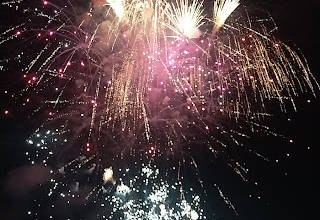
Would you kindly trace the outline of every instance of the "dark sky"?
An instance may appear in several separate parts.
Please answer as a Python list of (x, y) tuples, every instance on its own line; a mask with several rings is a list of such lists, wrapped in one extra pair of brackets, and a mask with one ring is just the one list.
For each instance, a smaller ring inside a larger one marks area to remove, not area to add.
[[(316, 187), (314, 181), (318, 172), (316, 168), (316, 149), (320, 144), (318, 130), (320, 122), (319, 109), (320, 100), (318, 91), (318, 98), (310, 98), (312, 103), (307, 103), (308, 97), (302, 97), (297, 100), (298, 113), (289, 112), (289, 116), (280, 115), (269, 122), (278, 130), (294, 139), (295, 143), (290, 145), (272, 140), (255, 140), (258, 148), (272, 157), (283, 157), (286, 152), (290, 152), (290, 158), (284, 160), (279, 167), (258, 162), (256, 167), (257, 177), (262, 180), (261, 193), (262, 199), (243, 198), (247, 193), (239, 192), (244, 188), (233, 185), (233, 177), (225, 177), (221, 174), (221, 183), (225, 184), (240, 214), (239, 219), (248, 220), (281, 220), (315, 219), (317, 211)], [(314, 0), (299, 1), (295, 0), (244, 0), (243, 3), (253, 8), (263, 8), (269, 11), (279, 26), (278, 38), (291, 45), (301, 49), (308, 61), (311, 69), (319, 81), (319, 41), (314, 39), (319, 25), (315, 17), (320, 10), (320, 4)], [(0, 176), (0, 200), (1, 204), (0, 219), (23, 220), (21, 212), (26, 204), (24, 196), (30, 197), (29, 193), (25, 195), (10, 194), (6, 189), (9, 177), (27, 163), (24, 154), (27, 148), (25, 141), (33, 129), (33, 121), (25, 118), (24, 113), (15, 110), (8, 116), (0, 114), (0, 153), (1, 157)], [(2, 114), (9, 100), (2, 97), (4, 88), (9, 86), (0, 82), (1, 98), (0, 109)], [(216, 214), (222, 219), (236, 219), (227, 214), (222, 214), (228, 211), (222, 207), (223, 212)], [(210, 180), (210, 170), (204, 170), (203, 175)], [(293, 120), (289, 123), (285, 120), (289, 117)], [(6, 73), (0, 72), (1, 75)]]

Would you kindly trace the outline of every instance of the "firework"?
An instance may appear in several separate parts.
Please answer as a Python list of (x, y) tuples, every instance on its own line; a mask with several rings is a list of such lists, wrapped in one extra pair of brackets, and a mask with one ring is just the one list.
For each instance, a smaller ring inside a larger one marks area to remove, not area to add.
[[(46, 118), (27, 142), (35, 148), (35, 153), (27, 152), (29, 160), (34, 164), (37, 157), (44, 166), (57, 167), (51, 171), (52, 176), (49, 196), (58, 196), (63, 190), (63, 198), (80, 198), (82, 190), (88, 188), (84, 201), (108, 200), (112, 211), (102, 216), (121, 216), (127, 219), (145, 219), (153, 215), (155, 219), (187, 218), (196, 220), (205, 218), (197, 202), (200, 197), (190, 197), (188, 201), (184, 195), (181, 172), (178, 172), (177, 182), (169, 183), (160, 176), (152, 174), (159, 168), (145, 165), (139, 170), (132, 171), (147, 157), (150, 162), (173, 161), (178, 164), (174, 169), (180, 169), (183, 163), (194, 168), (196, 177), (199, 172), (197, 162), (192, 156), (193, 144), (205, 145), (216, 158), (222, 158), (243, 181), (248, 182), (248, 169), (243, 161), (238, 161), (228, 154), (235, 146), (239, 146), (255, 132), (277, 136), (269, 127), (261, 125), (259, 120), (269, 115), (265, 108), (270, 100), (278, 102), (280, 110), (285, 112), (289, 102), (294, 106), (294, 98), (302, 92), (314, 92), (313, 84), (318, 87), (303, 57), (286, 45), (272, 36), (275, 26), (271, 18), (260, 20), (251, 20), (245, 16), (235, 19), (228, 18), (235, 9), (240, 10), (238, 0), (216, 0), (213, 9), (213, 20), (207, 18), (201, 1), (178, 0), (174, 2), (158, 0), (107, 0), (103, 1), (92, 1), (89, 5), (76, 8), (76, 2), (42, 2), (41, 11), (28, 3), (22, 5), (21, 1), (4, 2), (0, 7), (15, 7), (22, 17), (33, 22), (12, 25), (0, 34), (0, 46), (23, 41), (19, 49), (25, 53), (0, 61), (12, 65), (17, 62), (26, 84), (25, 88), (13, 97), (29, 106), (32, 117)], [(117, 177), (117, 172), (121, 173), (126, 165), (122, 164), (124, 159), (136, 161), (128, 176)], [(145, 192), (144, 200), (136, 200), (129, 197), (142, 189), (143, 184), (154, 187)], [(167, 200), (171, 191), (176, 191), (178, 186), (180, 193), (173, 192), (173, 197), (179, 199), (170, 207)], [(225, 203), (236, 212), (233, 203), (216, 187)], [(264, 156), (245, 147), (245, 152), (268, 161)], [(175, 171), (170, 167), (166, 167), (167, 175)], [(189, 206), (193, 199), (197, 203)]]
[(213, 20), (215, 24), (214, 27), (213, 33), (215, 33), (221, 27), (222, 27), (227, 19), (231, 14), (239, 5), (239, 0), (216, 0), (218, 1), (214, 1), (213, 12)]
[(168, 3), (166, 6), (167, 11), (166, 9), (165, 13), (170, 21), (171, 25), (167, 25), (175, 34), (182, 37), (193, 38), (198, 38), (201, 34), (199, 28), (203, 23), (204, 16), (202, 15), (203, 11), (202, 6), (202, 2), (198, 2), (196, 1), (190, 2), (187, 0), (181, 0), (176, 2), (176, 4), (172, 4)]

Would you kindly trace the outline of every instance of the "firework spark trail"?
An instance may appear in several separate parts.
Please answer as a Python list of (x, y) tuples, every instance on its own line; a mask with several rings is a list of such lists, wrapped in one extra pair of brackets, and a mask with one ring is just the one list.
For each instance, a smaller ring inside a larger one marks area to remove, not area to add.
[(214, 3), (213, 10), (214, 8), (213, 15), (213, 20), (215, 24), (212, 32), (213, 34), (217, 32), (224, 24), (227, 19), (232, 13), (240, 4), (239, 1), (241, 0), (215, 0)]
[(6, 1), (1, 3), (1, 5), (5, 6), (9, 6), (10, 7), (15, 4), (18, 4), (24, 1), (25, 0), (13, 0), (11, 1)]
[[(116, 177), (112, 178), (112, 186), (108, 187), (109, 181), (97, 182), (85, 198), (98, 198), (101, 192), (112, 198), (111, 204), (128, 219), (146, 216), (184, 217), (190, 219), (202, 219), (201, 212), (192, 210), (185, 199), (186, 192), (182, 190), (180, 166), (188, 164), (196, 170), (194, 176), (203, 188), (198, 165), (191, 152), (193, 140), (204, 143), (216, 158), (221, 158), (245, 182), (249, 182), (248, 169), (243, 162), (228, 155), (234, 146), (267, 161), (271, 160), (254, 150), (243, 146), (242, 142), (257, 132), (278, 137), (285, 138), (259, 122), (260, 118), (269, 117), (265, 109), (270, 100), (277, 100), (282, 111), (286, 111), (287, 101), (291, 101), (295, 110), (294, 98), (303, 92), (315, 93), (314, 83), (319, 88), (304, 58), (285, 44), (274, 38), (272, 34), (277, 27), (268, 28), (267, 20), (234, 20), (228, 17), (239, 7), (239, 0), (215, 0), (212, 20), (206, 18), (201, 1), (178, 0), (172, 3), (161, 0), (110, 0), (102, 1), (96, 0), (84, 13), (80, 12), (68, 1), (69, 6), (62, 6), (44, 1), (42, 7), (54, 12), (48, 13), (31, 8), (21, 10), (26, 19), (34, 18), (32, 25), (25, 23), (9, 28), (0, 35), (0, 46), (6, 45), (11, 39), (16, 41), (33, 32), (40, 47), (38, 51), (22, 69), (28, 84), (19, 97), (35, 92), (42, 102), (31, 114), (49, 110), (49, 118), (27, 142), (37, 149), (36, 157), (40, 157), (38, 151), (42, 150), (44, 166), (56, 166), (50, 160), (55, 154), (58, 142), (64, 147), (60, 155), (71, 153), (54, 174), (55, 178), (50, 196), (64, 190), (69, 197), (76, 196), (68, 189), (75, 186), (62, 183), (68, 178), (72, 179), (83, 171), (93, 179), (95, 175), (101, 181), (106, 167), (120, 166), (118, 160), (128, 154), (137, 160), (147, 154), (151, 162), (166, 155), (172, 155), (179, 163), (178, 181), (180, 200), (175, 206), (182, 210), (167, 209), (166, 198), (168, 194), (158, 197), (160, 191), (169, 192), (167, 182), (156, 183), (144, 204), (152, 204), (150, 210), (143, 213), (136, 211), (143, 208), (132, 200), (124, 202), (122, 196), (137, 190), (132, 182), (118, 184), (116, 188), (125, 188), (126, 193), (118, 191), (112, 194), (116, 183), (122, 179)], [(64, 122), (55, 132), (39, 137), (46, 127)], [(235, 207), (216, 185), (225, 203), (236, 212)], [(154, 168), (146, 166), (139, 173), (146, 176), (145, 181), (150, 181), (146, 171)], [(2, 2), (3, 6), (20, 5), (21, 1)], [(76, 189), (88, 183), (78, 180)], [(231, 129), (225, 121), (235, 124)], [(136, 184), (142, 180), (135, 177)], [(202, 30), (208, 26), (213, 30)], [(71, 140), (64, 138), (68, 134)]]
[(235, 207), (232, 203), (228, 198), (228, 197), (225, 196), (220, 188), (220, 186), (219, 188), (216, 184), (215, 187), (217, 190), (218, 190), (221, 197), (222, 198), (223, 198), (226, 204), (234, 211), (237, 216), (238, 216), (238, 212), (237, 212)]
[[(8, 29), (0, 34), (1, 39), (0, 41), (0, 45), (1, 45), (8, 41), (15, 39), (19, 36), (22, 30), (23, 31), (25, 31), (24, 27), (21, 31), (19, 30), (20, 28), (25, 26), (25, 23), (21, 23), (23, 24), (20, 24), (16, 26), (9, 29)], [(18, 28), (18, 31), (17, 31), (13, 34), (11, 36), (5, 37), (5, 35), (13, 31), (13, 30), (17, 30)]]

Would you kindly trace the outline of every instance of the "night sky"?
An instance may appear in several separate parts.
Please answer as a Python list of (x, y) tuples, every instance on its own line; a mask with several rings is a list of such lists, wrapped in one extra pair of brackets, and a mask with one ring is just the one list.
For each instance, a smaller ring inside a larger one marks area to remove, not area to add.
[[(237, 209), (239, 216), (235, 217), (229, 209), (220, 202), (214, 201), (218, 198), (208, 198), (208, 203), (216, 206), (215, 210), (219, 209), (214, 219), (273, 220), (283, 220), (314, 219), (317, 211), (317, 201), (315, 181), (318, 172), (316, 168), (316, 150), (319, 145), (319, 128), (320, 121), (319, 110), (320, 104), (319, 91), (317, 91), (318, 97), (314, 98), (310, 94), (302, 95), (298, 98), (296, 104), (298, 112), (290, 111), (286, 114), (279, 114), (270, 119), (266, 123), (282, 134), (293, 139), (295, 143), (288, 143), (272, 137), (253, 137), (249, 144), (272, 160), (279, 159), (279, 164), (265, 162), (252, 158), (247, 158), (249, 164), (253, 164), (252, 176), (259, 181), (259, 190), (255, 191), (252, 187), (240, 183), (236, 176), (230, 172), (218, 162), (212, 162), (210, 158), (200, 152), (197, 156), (201, 161), (199, 165), (203, 182), (217, 182), (224, 190)], [(31, 181), (24, 174), (27, 165), (27, 161), (24, 154), (27, 148), (26, 140), (34, 130), (37, 119), (27, 118), (22, 110), (11, 104), (10, 97), (4, 94), (4, 90), (13, 91), (22, 84), (15, 79), (11, 81), (11, 77), (6, 72), (0, 71), (0, 112), (0, 153), (1, 157), (0, 176), (0, 219), (7, 220), (25, 220), (26, 210), (38, 188), (22, 183)], [(319, 13), (320, 5), (314, 0), (300, 1), (294, 0), (290, 1), (284, 0), (261, 0), (251, 1), (245, 0), (244, 4), (253, 10), (257, 8), (264, 9), (270, 12), (279, 27), (277, 37), (294, 48), (299, 48), (304, 54), (315, 77), (320, 81), (319, 72), (320, 68), (319, 61), (319, 41), (315, 39), (318, 23), (314, 16)], [(9, 19), (17, 19), (13, 16), (4, 21), (4, 16), (0, 16), (0, 25), (9, 23)], [(16, 186), (17, 191), (13, 192), (12, 179), (20, 181)], [(249, 198), (249, 194), (260, 196), (262, 198)], [(10, 114), (4, 115), (6, 109), (10, 109)], [(0, 51), (0, 58), (6, 55)]]

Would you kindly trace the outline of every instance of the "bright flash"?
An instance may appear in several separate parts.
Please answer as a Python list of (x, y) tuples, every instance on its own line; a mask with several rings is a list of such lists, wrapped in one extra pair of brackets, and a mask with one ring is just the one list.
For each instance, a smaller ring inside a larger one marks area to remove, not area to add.
[(125, 10), (124, 8), (124, 4), (125, 4), (124, 0), (107, 0), (107, 2), (111, 7), (120, 20), (123, 18)]
[(103, 179), (105, 182), (112, 181), (113, 177), (113, 172), (112, 167), (105, 169), (105, 171), (103, 175)]

